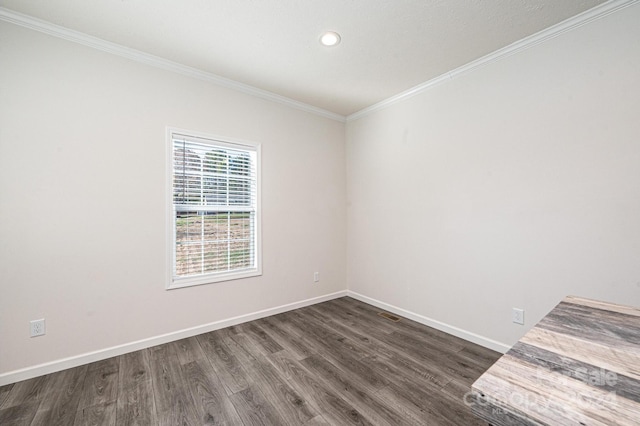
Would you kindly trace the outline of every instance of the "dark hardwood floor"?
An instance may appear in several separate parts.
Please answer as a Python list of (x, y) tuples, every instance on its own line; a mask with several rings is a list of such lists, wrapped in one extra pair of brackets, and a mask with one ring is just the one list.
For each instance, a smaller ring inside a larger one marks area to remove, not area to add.
[(379, 316), (379, 309), (350, 298), (342, 298), (331, 301), (116, 357), (75, 368), (0, 387), (0, 425), (267, 425), (481, 425), (464, 403), (463, 398), (474, 380), (499, 358), (500, 354), (403, 318), (398, 323)]

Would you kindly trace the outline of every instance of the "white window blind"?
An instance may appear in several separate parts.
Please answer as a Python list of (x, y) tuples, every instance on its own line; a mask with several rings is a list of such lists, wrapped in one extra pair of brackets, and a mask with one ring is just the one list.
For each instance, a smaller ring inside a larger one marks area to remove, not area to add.
[(258, 151), (256, 146), (239, 144), (176, 133), (171, 133), (172, 157), (173, 272), (170, 287), (199, 284), (260, 274), (258, 243)]

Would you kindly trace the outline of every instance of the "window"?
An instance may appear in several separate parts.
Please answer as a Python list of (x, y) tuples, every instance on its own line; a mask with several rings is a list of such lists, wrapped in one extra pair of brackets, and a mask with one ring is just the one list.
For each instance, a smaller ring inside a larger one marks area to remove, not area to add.
[(171, 270), (168, 289), (261, 275), (259, 212), (260, 188), (259, 177), (260, 146), (255, 144), (233, 142), (200, 135), (193, 135), (188, 132), (169, 130), (168, 141), (170, 156), (170, 211)]

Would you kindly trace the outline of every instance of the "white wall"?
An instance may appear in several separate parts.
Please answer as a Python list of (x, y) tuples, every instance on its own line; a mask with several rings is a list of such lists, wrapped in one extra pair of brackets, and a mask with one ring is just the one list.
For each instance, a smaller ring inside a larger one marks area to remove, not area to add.
[[(344, 124), (200, 81), (151, 67), (6, 23), (0, 23), (0, 316), (0, 377), (16, 370), (108, 348), (345, 290), (346, 233)], [(169, 291), (165, 291), (165, 127), (170, 126), (262, 143), (263, 273), (261, 277)], [(47, 336), (29, 339), (29, 319), (47, 318)], [(321, 282), (313, 285), (313, 271), (320, 271)]]
[[(151, 338), (337, 292), (346, 289), (509, 346), (568, 293), (640, 306), (640, 35), (640, 5), (636, 5), (346, 124), (346, 164), (344, 124), (0, 22), (0, 379), (11, 380), (17, 370)], [(263, 143), (263, 277), (169, 291), (165, 289), (165, 133), (166, 125)], [(45, 317), (47, 336), (29, 339), (28, 320)], [(511, 307), (526, 309), (526, 327), (510, 323)], [(321, 283), (310, 284), (315, 270), (321, 271)]]
[[(347, 123), (348, 290), (510, 346), (565, 296), (571, 294), (640, 306), (640, 24), (640, 4), (626, 9), (434, 87), (418, 95)], [(511, 307), (526, 309), (526, 327), (511, 324)]]

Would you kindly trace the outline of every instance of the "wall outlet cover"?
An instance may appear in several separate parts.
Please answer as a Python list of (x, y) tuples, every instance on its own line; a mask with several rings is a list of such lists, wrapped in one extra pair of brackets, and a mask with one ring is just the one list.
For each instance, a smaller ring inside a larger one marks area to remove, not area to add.
[(512, 319), (513, 323), (524, 325), (524, 310), (522, 309), (517, 308), (513, 308), (512, 315)]
[(45, 319), (40, 319), (38, 320), (34, 320), (30, 321), (30, 337), (35, 337), (45, 335), (46, 330), (45, 329)]

